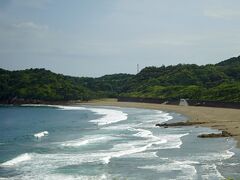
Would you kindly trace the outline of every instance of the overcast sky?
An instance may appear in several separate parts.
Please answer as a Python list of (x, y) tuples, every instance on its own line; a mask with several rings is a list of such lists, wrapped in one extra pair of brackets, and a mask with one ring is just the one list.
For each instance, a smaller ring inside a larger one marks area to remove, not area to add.
[(114, 73), (136, 73), (136, 67), (139, 63), (141, 68), (148, 66), (157, 66), (184, 63), (193, 63), (202, 64), (215, 63), (233, 56), (240, 56), (240, 0), (234, 0), (113, 0), (0, 0), (0, 67), (11, 70), (31, 68), (45, 68), (60, 73), (77, 76), (92, 76), (94, 77)]

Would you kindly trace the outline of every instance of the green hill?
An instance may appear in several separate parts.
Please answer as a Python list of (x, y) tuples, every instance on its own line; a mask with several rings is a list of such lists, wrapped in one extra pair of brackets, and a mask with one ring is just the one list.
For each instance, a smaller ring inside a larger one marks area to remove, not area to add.
[(0, 100), (8, 100), (14, 98), (35, 99), (52, 101), (61, 100), (86, 100), (99, 98), (125, 96), (130, 97), (145, 97), (169, 99), (173, 99), (186, 98), (198, 100), (210, 100), (232, 102), (240, 102), (240, 57), (234, 57), (216, 64), (215, 65), (211, 64), (199, 66), (194, 64), (180, 64), (173, 66), (149, 67), (144, 68), (137, 75), (121, 74), (106, 75), (98, 78), (78, 77), (65, 76), (61, 74), (57, 74), (44, 69), (30, 69), (18, 71), (8, 71), (0, 68)]

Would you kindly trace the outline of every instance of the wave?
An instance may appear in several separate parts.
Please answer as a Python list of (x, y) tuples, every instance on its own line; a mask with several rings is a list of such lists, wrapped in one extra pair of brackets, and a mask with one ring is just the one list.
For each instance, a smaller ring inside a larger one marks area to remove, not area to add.
[(62, 146), (69, 147), (77, 147), (86, 145), (94, 143), (98, 143), (99, 142), (104, 143), (110, 140), (115, 139), (117, 138), (110, 136), (101, 136), (103, 137), (95, 136), (86, 136), (86, 137), (75, 140), (67, 141), (61, 144)]
[(160, 137), (164, 139), (167, 141), (166, 145), (161, 147), (160, 149), (166, 149), (181, 148), (182, 142), (181, 138), (185, 136), (189, 135), (189, 133), (187, 133), (183, 134), (169, 135), (164, 135)]
[(88, 110), (93, 112), (99, 115), (103, 115), (104, 116), (98, 119), (92, 120), (89, 122), (93, 122), (98, 124), (99, 125), (105, 125), (109, 124), (114, 123), (128, 119), (127, 118), (128, 114), (122, 112), (122, 111), (110, 109), (98, 108), (89, 108), (77, 106), (71, 106), (53, 105), (35, 104), (25, 104), (21, 106), (35, 106), (39, 107), (44, 106), (49, 107), (53, 107), (57, 108), (61, 110)]
[(197, 173), (197, 171), (195, 167), (194, 168), (194, 164), (198, 164), (198, 162), (185, 161), (179, 162), (181, 161), (172, 161), (174, 162), (165, 163), (162, 165), (153, 165), (141, 166), (137, 168), (142, 169), (153, 170), (157, 172), (164, 173), (175, 171), (179, 171), (182, 173), (178, 175), (177, 176), (175, 179), (194, 179), (196, 177)]
[(170, 120), (173, 119), (173, 116), (172, 116), (168, 113), (158, 110), (156, 110), (152, 111), (156, 113), (149, 115), (144, 115), (144, 116), (145, 121), (143, 122), (156, 123), (162, 123)]
[[(104, 164), (108, 164), (112, 158), (116, 158), (124, 156), (129, 155), (146, 151), (146, 150), (154, 145), (157, 145), (166, 143), (167, 142), (163, 139), (159, 139), (156, 141), (149, 141), (147, 145), (146, 142), (138, 141), (136, 141), (132, 144), (127, 143), (119, 144), (112, 149), (112, 150), (116, 150), (118, 146), (119, 147), (124, 147), (127, 149), (118, 151), (108, 153), (108, 155), (106, 157), (102, 158), (102, 160)], [(146, 144), (146, 145), (142, 145), (142, 144)]]
[(58, 179), (71, 180), (100, 180), (115, 179), (115, 178), (108, 174), (103, 174), (96, 176), (98, 175), (94, 176), (80, 175), (75, 175), (59, 174), (48, 174), (50, 175), (45, 175), (43, 179), (54, 180)]
[(134, 124), (118, 124), (120, 125), (115, 125), (103, 127), (100, 129), (107, 130), (130, 130), (132, 126), (133, 127), (136, 125)]
[(109, 155), (103, 158), (102, 159), (102, 160), (104, 164), (108, 164), (110, 162), (111, 158), (117, 158), (123, 156), (132, 154), (145, 151), (146, 149), (152, 145), (153, 144), (149, 144), (142, 147), (139, 147), (126, 150), (115, 152), (109, 153)]
[(61, 110), (87, 110), (87, 108), (78, 106), (53, 106), (59, 108)]
[(157, 152), (139, 152), (141, 153), (130, 154), (125, 157), (130, 158), (142, 158), (151, 159), (160, 158), (157, 156)]
[[(138, 128), (138, 129), (132, 127), (127, 130), (133, 131), (137, 131), (139, 132), (132, 135), (134, 136), (144, 138), (143, 140), (136, 140), (132, 142), (130, 141), (127, 143), (118, 144), (114, 146), (111, 150), (115, 152), (111, 152), (105, 157), (102, 160), (104, 164), (108, 164), (112, 158), (116, 158), (129, 155), (143, 152), (147, 150), (147, 149), (151, 150), (155, 149), (159, 150), (160, 149), (165, 149), (180, 148), (181, 144), (182, 144), (181, 137), (188, 135), (190, 133), (180, 134), (158, 136), (154, 136), (152, 132), (150, 130), (142, 129)], [(158, 145), (163, 145), (161, 146)], [(157, 146), (155, 147), (152, 146)]]
[(225, 177), (223, 177), (221, 173), (217, 170), (217, 168), (215, 164), (204, 164), (206, 165), (202, 165), (203, 173), (201, 176), (201, 179), (225, 179)]
[(50, 134), (49, 133), (48, 131), (44, 131), (34, 134), (34, 138), (35, 137), (39, 139), (45, 136), (46, 135)]
[(221, 163), (221, 161), (229, 159), (235, 155), (235, 153), (229, 150), (232, 150), (230, 149), (227, 150), (218, 152), (207, 152), (203, 154), (200, 154), (196, 156), (190, 158), (193, 160), (204, 162), (216, 161), (220, 161)]
[(56, 105), (39, 104), (23, 104), (20, 106), (29, 107), (50, 107), (57, 108), (61, 110), (83, 110), (87, 109), (85, 107), (75, 106), (70, 106)]
[(164, 146), (158, 147), (156, 148), (161, 149), (165, 149), (180, 148), (182, 144), (181, 137), (188, 135), (190, 134), (188, 133), (182, 134), (164, 135), (158, 136), (154, 136), (152, 132), (148, 130), (144, 129), (137, 129), (133, 128), (133, 130), (138, 131), (140, 131), (137, 133), (132, 135), (135, 136), (145, 138), (150, 140), (150, 142), (154, 142), (154, 144), (158, 144), (158, 142), (160, 142), (159, 144), (163, 144), (164, 142)]
[(107, 109), (93, 108), (89, 108), (86, 110), (89, 110), (99, 115), (103, 115), (104, 116), (98, 119), (90, 120), (90, 122), (96, 123), (101, 126), (104, 125), (106, 125), (114, 123), (121, 121), (127, 120), (128, 116), (128, 114), (118, 110)]
[(168, 121), (172, 119), (173, 119), (173, 115), (172, 117), (169, 113), (164, 112), (155, 110), (157, 111), (154, 111), (158, 114), (156, 116), (160, 118), (158, 119), (160, 122), (160, 123)]
[(153, 135), (151, 131), (143, 129), (137, 129), (133, 128), (133, 130), (138, 131), (140, 132), (137, 133), (132, 135), (134, 136), (146, 138), (151, 138), (156, 139), (157, 138), (158, 140), (158, 137), (154, 136)]
[(18, 164), (22, 162), (31, 160), (32, 156), (32, 155), (28, 153), (23, 153), (25, 154), (22, 154), (16, 157), (11, 160), (5, 162), (0, 165), (4, 166), (13, 166)]
[(144, 114), (139, 118), (142, 120), (141, 123), (138, 124), (139, 127), (149, 128), (153, 129), (151, 128), (158, 128), (153, 126), (158, 123), (163, 123), (168, 121), (174, 118), (172, 117), (174, 116), (172, 116), (168, 113), (162, 111), (156, 110), (154, 110), (153, 113), (149, 114)]

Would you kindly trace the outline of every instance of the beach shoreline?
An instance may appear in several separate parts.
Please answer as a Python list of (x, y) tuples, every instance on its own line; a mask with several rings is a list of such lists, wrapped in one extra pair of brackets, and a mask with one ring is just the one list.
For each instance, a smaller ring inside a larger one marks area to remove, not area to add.
[[(188, 106), (166, 105), (160, 104), (146, 103), (124, 102), (119, 102), (115, 99), (104, 99), (102, 100), (95, 100), (87, 102), (81, 103), (73, 103), (76, 105), (80, 105), (103, 106), (111, 106), (120, 107), (135, 108), (152, 109), (165, 111), (172, 112), (176, 112), (182, 114), (188, 118), (186, 119), (190, 122), (198, 123), (199, 122), (198, 126), (207, 127), (220, 130), (225, 131), (233, 135), (233, 137), (237, 142), (237, 148), (240, 148), (240, 109), (218, 108), (208, 107)], [(204, 122), (205, 123), (200, 123), (200, 122)]]

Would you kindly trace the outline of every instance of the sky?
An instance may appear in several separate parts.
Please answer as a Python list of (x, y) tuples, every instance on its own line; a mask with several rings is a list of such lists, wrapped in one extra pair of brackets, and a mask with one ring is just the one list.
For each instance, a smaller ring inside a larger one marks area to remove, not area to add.
[(98, 77), (106, 74), (121, 73), (128, 73), (135, 74), (137, 70), (137, 64), (142, 68), (149, 66), (173, 65), (181, 63), (188, 64), (213, 64), (240, 54), (240, 0), (234, 0), (113, 0), (0, 0), (0, 68), (11, 70), (17, 70), (31, 68), (44, 68), (52, 71), (58, 73), (75, 76), (83, 76)]

